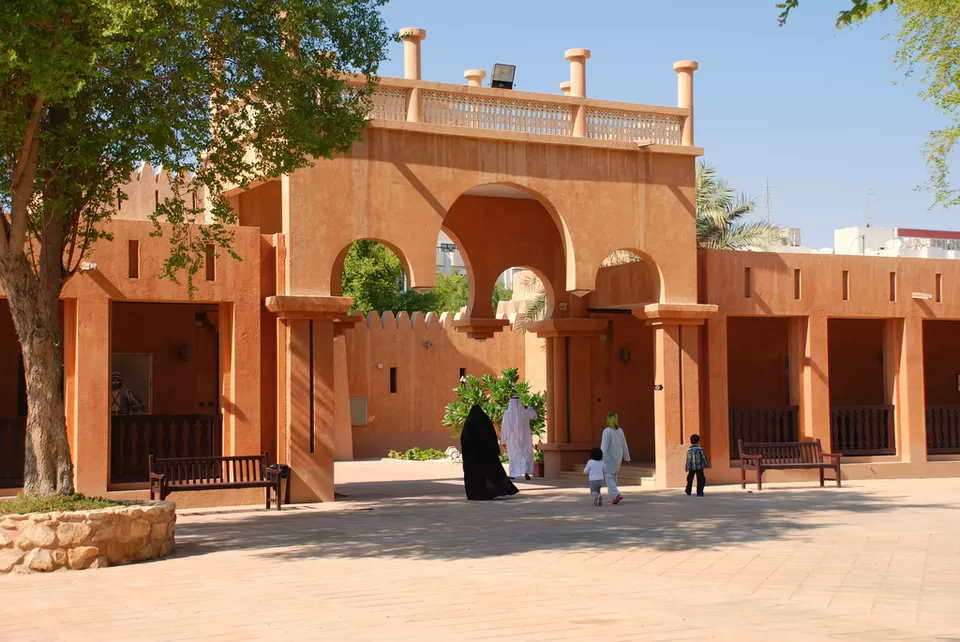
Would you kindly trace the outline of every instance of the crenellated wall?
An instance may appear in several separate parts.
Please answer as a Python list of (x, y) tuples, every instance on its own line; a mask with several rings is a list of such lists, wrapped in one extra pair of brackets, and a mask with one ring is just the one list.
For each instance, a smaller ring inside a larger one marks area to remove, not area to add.
[[(131, 220), (148, 220), (150, 215), (155, 211), (157, 203), (162, 203), (165, 199), (173, 198), (173, 193), (168, 172), (161, 167), (156, 170), (147, 162), (143, 162), (131, 176), (130, 181), (119, 187), (119, 191), (126, 195), (126, 199), (114, 203), (115, 208), (120, 207), (113, 218)], [(204, 192), (202, 186), (196, 195), (197, 201), (196, 206), (203, 208)]]
[[(456, 442), (442, 423), (445, 405), (453, 400), (462, 368), (468, 374), (497, 373), (508, 367), (519, 367), (521, 379), (525, 377), (526, 333), (508, 328), (486, 341), (476, 341), (454, 331), (452, 314), (386, 313), (382, 316), (373, 312), (346, 334), (349, 388), (353, 409), (352, 425), (353, 453), (354, 458), (384, 457), (390, 449), (403, 450), (416, 446), (443, 449)], [(358, 398), (367, 399), (366, 426), (361, 412), (362, 402)]]

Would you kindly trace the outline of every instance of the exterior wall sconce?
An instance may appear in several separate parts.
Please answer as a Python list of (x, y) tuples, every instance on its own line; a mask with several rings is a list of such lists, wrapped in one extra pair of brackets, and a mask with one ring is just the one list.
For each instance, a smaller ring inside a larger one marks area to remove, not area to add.
[(628, 363), (631, 359), (631, 352), (629, 348), (620, 348), (619, 355), (620, 359), (624, 364)]
[(654, 390), (657, 391), (663, 391), (664, 388), (662, 384), (655, 384), (654, 386)]
[(503, 89), (513, 89), (515, 79), (516, 67), (515, 65), (500, 64), (498, 63), (493, 66), (491, 78), (491, 87)]
[(80, 274), (90, 271), (96, 271), (98, 268), (96, 262), (82, 262), (79, 269)]
[(432, 347), (433, 345), (432, 341), (428, 340), (425, 340), (424, 342), (424, 346), (428, 348)]
[(185, 363), (191, 361), (192, 355), (192, 348), (188, 343), (184, 343), (179, 346), (179, 359)]
[(911, 296), (915, 300), (929, 300), (933, 299), (933, 295), (928, 293), (922, 292), (913, 292)]
[(378, 370), (382, 370), (383, 368), (384, 367), (382, 363), (378, 363), (376, 367), (377, 367)]

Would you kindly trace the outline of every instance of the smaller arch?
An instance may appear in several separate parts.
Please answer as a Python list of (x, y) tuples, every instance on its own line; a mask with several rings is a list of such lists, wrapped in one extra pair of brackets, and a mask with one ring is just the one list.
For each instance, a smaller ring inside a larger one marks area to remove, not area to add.
[(412, 282), (412, 267), (409, 261), (403, 252), (399, 247), (392, 243), (376, 237), (365, 237), (363, 238), (355, 239), (342, 248), (337, 255), (332, 267), (330, 278), (330, 287), (331, 295), (336, 297), (343, 296), (342, 281), (345, 260), (350, 250), (356, 242), (363, 241), (370, 241), (378, 243), (384, 246), (395, 254), (399, 260), (405, 277), (408, 283)]
[(618, 308), (658, 302), (662, 300), (664, 285), (663, 275), (655, 260), (648, 253), (635, 248), (625, 247), (614, 250), (601, 262), (595, 276), (596, 287), (590, 294), (590, 307), (601, 308)]
[[(529, 271), (534, 279), (524, 286), (532, 296), (522, 299), (527, 302), (527, 308), (519, 312), (513, 320), (520, 327), (530, 322), (553, 318), (557, 303), (556, 291), (553, 285), (540, 270), (525, 265), (513, 266)], [(542, 297), (542, 305), (538, 303)], [(516, 300), (516, 292), (513, 299)]]

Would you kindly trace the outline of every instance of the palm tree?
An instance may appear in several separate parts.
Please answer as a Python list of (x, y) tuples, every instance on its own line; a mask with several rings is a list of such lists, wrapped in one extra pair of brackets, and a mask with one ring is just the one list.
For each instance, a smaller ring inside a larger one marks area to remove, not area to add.
[(745, 250), (768, 249), (778, 242), (781, 228), (771, 223), (762, 221), (749, 222), (744, 219), (753, 213), (755, 208), (755, 201), (737, 193), (726, 180), (718, 177), (715, 169), (701, 160), (696, 164), (696, 206), (697, 244), (699, 249), (733, 250)]
[[(696, 166), (696, 241), (698, 249), (729, 250), (766, 250), (777, 244), (780, 238), (781, 228), (769, 222), (744, 220), (754, 212), (755, 201), (740, 194), (724, 179), (718, 177), (715, 169), (700, 159)], [(541, 319), (546, 311), (546, 295), (538, 278), (531, 276), (525, 282), (526, 290), (539, 292), (529, 303), (525, 312), (518, 316), (516, 327), (521, 330), (527, 323)], [(630, 252), (616, 251), (602, 263), (601, 268), (639, 261), (640, 257)]]

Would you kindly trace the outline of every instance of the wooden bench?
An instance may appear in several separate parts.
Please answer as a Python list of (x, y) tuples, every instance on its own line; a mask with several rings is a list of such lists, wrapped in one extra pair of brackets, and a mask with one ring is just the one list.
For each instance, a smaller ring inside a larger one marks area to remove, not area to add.
[[(766, 470), (819, 469), (820, 485), (823, 488), (825, 479), (836, 482), (837, 487), (841, 487), (840, 464), (842, 455), (823, 453), (820, 440), (808, 442), (763, 442), (745, 443), (741, 438), (738, 443), (741, 465), (741, 487), (746, 488), (746, 470), (756, 470), (757, 489), (762, 490), (762, 473)], [(834, 478), (825, 478), (824, 470), (834, 470)]]
[[(175, 458), (155, 458), (154, 454), (148, 457), (150, 498), (163, 500), (172, 492), (179, 492), (207, 490), (256, 488), (261, 487), (266, 489), (266, 508), (271, 509), (271, 488), (275, 491), (277, 510), (281, 510), (281, 487), (283, 475), (282, 469), (271, 467), (269, 463), (269, 452), (261, 455)], [(290, 481), (288, 476), (285, 501), (289, 504)]]

